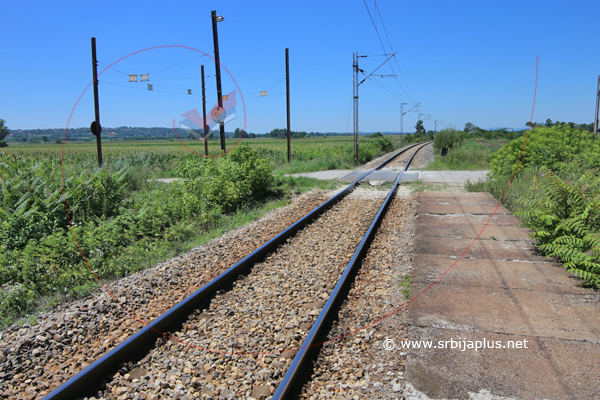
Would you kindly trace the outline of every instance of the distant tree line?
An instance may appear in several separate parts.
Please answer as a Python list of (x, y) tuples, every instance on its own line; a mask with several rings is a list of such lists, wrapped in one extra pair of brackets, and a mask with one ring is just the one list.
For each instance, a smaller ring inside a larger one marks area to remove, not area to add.
[[(132, 127), (123, 126), (114, 128), (107, 127), (103, 127), (102, 132), (102, 140), (162, 140), (173, 139), (175, 135), (173, 128), (152, 127), (154, 128)], [(5, 140), (14, 142), (45, 143), (50, 141), (58, 143), (62, 143), (65, 133), (65, 129), (43, 129), (9, 130), (8, 128), (5, 136), (10, 135)], [(94, 141), (95, 137), (91, 133), (89, 128), (69, 128), (66, 133), (66, 141)], [(198, 133), (185, 129), (178, 129), (177, 132), (180, 139), (197, 139)], [(234, 132), (225, 132), (226, 138), (239, 138), (242, 132), (238, 127)], [(243, 138), (256, 138), (257, 134), (245, 132)], [(219, 137), (218, 130), (208, 138), (218, 140)]]
[[(114, 128), (107, 127), (103, 127), (102, 132), (102, 140), (164, 140), (174, 138), (174, 132), (173, 128), (166, 128), (156, 127), (152, 128), (132, 127), (123, 126)], [(61, 143), (66, 134), (64, 129), (42, 129), (10, 130), (5, 127), (6, 131), (6, 142), (28, 142), (30, 143), (51, 142)], [(253, 138), (264, 137), (285, 139), (287, 134), (286, 129), (275, 129), (265, 134), (259, 134), (245, 131), (237, 127), (233, 132), (225, 132), (226, 138), (239, 138), (243, 135), (244, 138)], [(89, 128), (68, 128), (66, 135), (67, 141), (94, 141), (95, 137), (91, 133)], [(291, 131), (291, 137), (295, 139), (306, 137), (317, 137), (340, 136), (347, 134), (330, 132), (326, 133), (297, 131)], [(177, 129), (179, 139), (194, 140), (201, 136), (197, 131)], [(219, 130), (213, 131), (209, 138), (211, 140), (219, 140)]]
[[(291, 138), (294, 139), (308, 137), (319, 137), (340, 136), (344, 136), (352, 133), (326, 132), (327, 133), (317, 132), (293, 131), (291, 131)], [(287, 138), (287, 130), (282, 128), (283, 129), (275, 129), (261, 136), (272, 138), (276, 138), (283, 139)], [(362, 131), (361, 135), (367, 135), (372, 134), (363, 132)]]
[[(526, 133), (526, 129), (519, 130), (515, 130), (503, 128), (486, 130), (479, 127), (469, 122), (466, 123), (463, 131), (470, 137), (479, 137), (489, 139), (502, 139), (513, 140), (522, 136)], [(545, 123), (539, 123), (535, 122), (531, 123), (527, 121), (524, 126), (533, 128), (538, 127), (550, 127), (567, 125), (578, 130), (593, 131), (593, 123), (587, 124), (577, 124), (573, 122), (562, 122), (558, 121), (554, 122), (550, 119), (547, 119)]]
[(525, 125), (525, 126), (534, 128), (539, 126), (542, 127), (547, 127), (567, 125), (572, 128), (592, 132), (594, 128), (594, 123), (586, 124), (577, 124), (573, 122), (564, 122), (558, 121), (554, 122), (550, 119), (547, 119), (545, 123), (529, 122), (528, 120)]

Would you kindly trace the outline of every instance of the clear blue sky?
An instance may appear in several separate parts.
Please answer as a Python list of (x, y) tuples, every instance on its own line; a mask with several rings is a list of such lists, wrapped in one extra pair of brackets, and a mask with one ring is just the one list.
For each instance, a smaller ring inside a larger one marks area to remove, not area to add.
[[(352, 131), (351, 105), (352, 83), (352, 54), (379, 55), (384, 52), (363, 0), (331, 1), (160, 1), (126, 2), (109, 0), (95, 3), (86, 1), (3, 2), (0, 36), (0, 115), (11, 129), (64, 128), (75, 103), (92, 78), (90, 38), (95, 35), (100, 69), (133, 52), (159, 45), (185, 45), (213, 55), (211, 9), (226, 18), (218, 24), (221, 61), (235, 79), (245, 99), (246, 131), (261, 133), (286, 126), (284, 50), (290, 48), (292, 130), (328, 132)], [(600, 72), (599, 31), (600, 1), (414, 1), (382, 0), (366, 0), (387, 52), (397, 51), (397, 61), (378, 70), (382, 74), (396, 73), (398, 77), (376, 77), (360, 85), (360, 131), (400, 131), (400, 102), (420, 102), (422, 111), (432, 117), (424, 126), (433, 130), (433, 119), (441, 120), (437, 127), (451, 125), (461, 129), (467, 121), (484, 128), (506, 126), (520, 129), (529, 118), (533, 97), (536, 52), (540, 57), (538, 90), (534, 121), (556, 120), (589, 123), (593, 120), (597, 79)], [(128, 126), (172, 126), (172, 119), (183, 120), (180, 115), (195, 108), (201, 111), (200, 64), (206, 65), (208, 108), (216, 102), (214, 61), (198, 52), (179, 48), (164, 48), (135, 54), (118, 63), (100, 77), (101, 124), (105, 127)], [(74, 111), (70, 127), (89, 126), (93, 118), (93, 93), (90, 87)], [(155, 91), (147, 91), (147, 82), (129, 83), (127, 74), (149, 73)], [(383, 57), (360, 58), (360, 68), (369, 73), (384, 61)], [(227, 125), (228, 132), (243, 125), (244, 108), (238, 99), (237, 119)], [(405, 114), (404, 131), (414, 131), (418, 113)], [(223, 70), (224, 94), (236, 88), (232, 78)], [(259, 97), (260, 90), (268, 90), (267, 97)]]

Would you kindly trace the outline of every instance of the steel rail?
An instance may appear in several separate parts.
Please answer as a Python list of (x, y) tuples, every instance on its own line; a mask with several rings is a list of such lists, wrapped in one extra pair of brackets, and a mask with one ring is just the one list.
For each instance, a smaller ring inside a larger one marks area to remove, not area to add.
[(336, 316), (337, 308), (346, 296), (357, 272), (375, 234), (397, 190), (402, 174), (406, 171), (412, 160), (419, 150), (427, 145), (423, 145), (414, 153), (396, 179), (394, 185), (363, 238), (330, 296), (298, 351), (286, 373), (282, 379), (273, 395), (272, 400), (289, 399), (297, 397), (308, 374), (311, 369), (307, 364), (318, 351), (325, 339), (327, 328)]
[(68, 400), (94, 396), (108, 377), (119, 369), (124, 362), (140, 360), (155, 345), (156, 339), (162, 336), (164, 332), (172, 331), (183, 324), (194, 310), (207, 306), (217, 291), (228, 288), (238, 277), (248, 270), (256, 263), (271, 253), (288, 239), (338, 202), (351, 192), (366, 176), (388, 164), (392, 160), (410, 149), (423, 143), (418, 143), (405, 148), (359, 178), (342, 191), (313, 210), (248, 255), (211, 281), (115, 347), (57, 388), (45, 396), (42, 400)]

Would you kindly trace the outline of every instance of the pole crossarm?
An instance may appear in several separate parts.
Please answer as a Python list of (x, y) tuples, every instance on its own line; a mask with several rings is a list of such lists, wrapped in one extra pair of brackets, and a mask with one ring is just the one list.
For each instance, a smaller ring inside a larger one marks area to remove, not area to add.
[(394, 53), (391, 55), (380, 65), (370, 74), (367, 76), (359, 83), (357, 84), (359, 85), (361, 84), (371, 76), (380, 68), (392, 58), (396, 53)]
[[(419, 105), (420, 107), (420, 102), (417, 103), (410, 109), (402, 114), (403, 115), (409, 112), (417, 112), (421, 110), (418, 110)], [(406, 104), (408, 103), (403, 103)], [(415, 109), (416, 108), (418, 109)]]

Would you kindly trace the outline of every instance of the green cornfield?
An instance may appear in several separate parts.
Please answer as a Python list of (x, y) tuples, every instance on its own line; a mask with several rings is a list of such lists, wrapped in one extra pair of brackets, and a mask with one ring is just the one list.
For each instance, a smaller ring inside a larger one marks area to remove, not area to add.
[[(117, 167), (122, 166), (137, 166), (158, 167), (164, 169), (170, 169), (175, 167), (177, 161), (187, 157), (194, 157), (205, 154), (204, 143), (200, 141), (190, 140), (176, 140), (168, 141), (132, 141), (120, 142), (106, 141), (102, 143), (103, 155), (103, 162)], [(318, 158), (337, 157), (343, 155), (352, 145), (352, 136), (345, 137), (292, 139), (291, 156), (292, 160), (306, 161)], [(10, 147), (3, 149), (4, 153), (13, 153), (30, 159), (62, 161), (63, 153), (63, 145), (55, 144), (27, 144), (11, 143)], [(270, 159), (272, 163), (284, 163), (287, 159), (287, 141), (279, 139), (260, 138), (256, 139), (241, 139), (248, 144), (262, 157)], [(83, 166), (91, 166), (97, 162), (96, 155), (97, 150), (95, 142), (67, 142), (64, 146), (64, 163)], [(209, 155), (217, 155), (220, 151), (220, 144), (218, 140), (209, 140), (208, 145)], [(238, 144), (238, 139), (228, 139), (225, 146), (229, 150)], [(368, 142), (368, 138), (361, 138), (361, 141)]]

